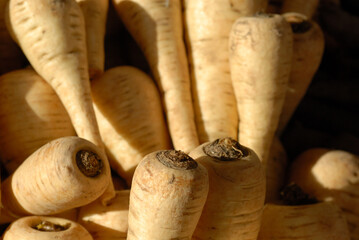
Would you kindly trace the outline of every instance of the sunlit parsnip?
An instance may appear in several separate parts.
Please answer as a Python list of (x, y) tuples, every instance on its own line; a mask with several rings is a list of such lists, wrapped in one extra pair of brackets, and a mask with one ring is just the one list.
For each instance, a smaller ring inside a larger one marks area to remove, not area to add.
[(104, 48), (105, 46), (104, 41), (106, 29), (106, 25), (107, 13), (109, 4), (109, 0), (75, 0), (80, 6), (84, 16), (85, 21), (86, 33), (87, 53), (88, 67), (90, 79), (94, 79), (102, 74), (104, 70), (105, 60), (105, 52)]
[[(76, 135), (67, 112), (55, 92), (47, 82), (43, 79), (32, 69), (24, 69), (10, 72), (0, 76), (0, 158), (9, 174), (13, 173), (20, 164), (35, 151), (42, 146), (52, 140), (62, 137)], [(21, 145), (21, 150), (18, 149)]]
[(146, 240), (191, 239), (193, 233), (200, 217), (208, 192), (208, 177), (207, 170), (182, 151), (167, 150), (165, 151), (159, 151), (148, 154), (139, 164), (135, 171), (130, 194), (130, 198), (128, 222), (128, 240), (137, 239)]
[(3, 235), (3, 240), (47, 240), (51, 239), (68, 240), (92, 240), (93, 238), (85, 228), (76, 222), (60, 218), (40, 216), (27, 216), (19, 219), (13, 222), (6, 230)]
[(238, 140), (238, 114), (229, 69), (228, 46), (228, 38), (231, 27), (234, 22), (238, 17), (251, 15), (265, 8), (267, 0), (239, 0), (235, 1), (213, 0), (186, 0), (184, 3), (184, 17), (186, 33), (186, 41), (191, 69), (192, 93), (193, 97), (196, 123), (200, 143), (217, 140), (217, 138), (230, 137)]
[(299, 155), (294, 161), (291, 166), (289, 174), (289, 180), (295, 182), (306, 192), (316, 197), (318, 200), (335, 202), (342, 209), (347, 220), (352, 240), (359, 240), (359, 199), (358, 195), (359, 189), (359, 157), (346, 151), (321, 148), (312, 148)]
[(153, 75), (160, 89), (170, 135), (175, 149), (188, 152), (199, 144), (196, 129), (192, 101), (190, 82), (187, 58), (183, 38), (182, 27), (181, 4), (181, 0), (113, 0), (116, 9), (124, 24), (142, 50), (150, 66)]
[(230, 138), (224, 138), (202, 144), (188, 154), (199, 163), (206, 167), (209, 177), (209, 190), (207, 199), (200, 219), (192, 239), (224, 239), (228, 240), (235, 239), (257, 239), (260, 223), (262, 211), (265, 199), (265, 174), (264, 169), (256, 154), (252, 150), (241, 145), (236, 141)]
[(300, 240), (306, 240), (310, 239), (321, 240), (350, 240), (350, 237), (346, 221), (342, 211), (336, 204), (323, 202), (306, 205), (298, 205), (292, 206), (286, 205), (266, 204), (263, 211), (260, 231), (259, 233), (258, 240), (289, 240), (293, 239)]
[[(46, 80), (53, 88), (58, 95), (69, 115), (77, 135), (82, 138), (87, 139), (101, 148), (104, 148), (100, 135), (93, 107), (89, 77), (86, 44), (85, 22), (82, 12), (78, 4), (73, 0), (56, 0), (52, 1), (46, 0), (31, 1), (19, 0), (10, 0), (9, 5), (9, 15), (10, 27), (21, 48), (36, 72)], [(109, 174), (109, 187), (102, 198), (104, 203), (115, 194)], [(103, 157), (104, 161), (107, 161), (106, 156)]]
[(313, 78), (319, 67), (324, 51), (324, 35), (319, 25), (312, 20), (307, 20), (307, 16), (297, 13), (286, 13), (282, 15), (291, 25), (293, 33), (293, 51), (291, 71), (288, 84), (288, 88), (279, 121), (277, 132), (280, 136), (287, 125), (297, 107), (304, 96)]
[(110, 173), (110, 168), (105, 160), (105, 156), (102, 150), (92, 143), (81, 138), (75, 137), (64, 137), (52, 141), (44, 145), (27, 158), (16, 170), (13, 174), (4, 181), (1, 186), (2, 196), (2, 203), (6, 212), (16, 216), (35, 215), (50, 215), (88, 204), (98, 198), (105, 190), (107, 186)]
[(267, 161), (271, 144), (276, 131), (286, 92), (291, 67), (293, 38), (291, 29), (289, 24), (281, 15), (275, 14), (259, 14), (249, 17), (242, 17), (235, 21), (231, 30), (229, 41), (229, 55), (232, 81), (236, 98), (238, 110), (240, 118), (239, 125), (239, 142), (244, 145), (254, 150), (265, 166)]
[(140, 70), (136, 68), (128, 66), (122, 66), (107, 70), (101, 77), (92, 81), (92, 91), (95, 111), (99, 126), (101, 136), (105, 145), (112, 169), (125, 179), (129, 186), (132, 180), (133, 174), (138, 163), (142, 160), (145, 155), (158, 150), (163, 150), (171, 148), (170, 140), (164, 117), (163, 110), (159, 93), (152, 79)]
[(116, 197), (110, 201), (106, 207), (102, 205), (100, 201), (95, 201), (90, 204), (80, 208), (78, 222), (88, 230), (95, 240), (117, 240), (121, 239), (125, 240), (127, 238), (128, 222), (129, 198), (130, 194), (130, 190), (122, 190), (120, 191), (116, 191)]
[(283, 0), (282, 9), (281, 8), (281, 13), (294, 12), (302, 14), (308, 17), (308, 19), (311, 19), (315, 13), (319, 4), (320, 0)]
[(287, 165), (287, 154), (279, 138), (275, 136), (272, 142), (266, 168), (266, 202), (274, 203), (278, 201), (280, 196), (280, 191), (284, 185), (285, 181)]

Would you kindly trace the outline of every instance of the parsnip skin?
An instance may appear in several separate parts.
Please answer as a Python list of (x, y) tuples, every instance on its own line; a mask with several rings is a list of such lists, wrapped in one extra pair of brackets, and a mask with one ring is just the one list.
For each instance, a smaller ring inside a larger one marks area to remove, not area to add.
[(19, 216), (30, 215), (49, 215), (59, 213), (74, 208), (88, 204), (98, 198), (105, 190), (107, 186), (110, 173), (110, 169), (103, 153), (97, 146), (86, 140), (76, 137), (64, 137), (52, 141), (40, 148), (25, 160), (17, 169), (14, 173), (3, 182), (1, 187), (2, 195), (2, 203), (5, 210), (12, 214)]
[[(9, 174), (13, 173), (20, 164), (35, 151), (42, 146), (52, 140), (62, 137), (76, 135), (67, 112), (56, 94), (49, 84), (43, 79), (32, 69), (25, 69), (10, 72), (0, 76), (0, 158)], [(18, 150), (21, 145), (21, 151)]]
[(188, 152), (194, 148), (199, 144), (194, 117), (187, 57), (182, 34), (181, 0), (113, 0), (114, 5), (116, 10), (124, 24), (143, 52), (150, 66), (153, 75), (160, 90), (166, 115), (167, 123), (172, 141), (175, 149)]
[(238, 114), (230, 74), (228, 52), (228, 39), (230, 30), (232, 25), (237, 18), (244, 16), (248, 16), (265, 9), (266, 0), (239, 0), (235, 1), (219, 0), (185, 0), (184, 5), (185, 37), (188, 50), (188, 57), (190, 65), (191, 76), (196, 125), (200, 143), (217, 140), (217, 138), (230, 137), (238, 140)]
[(192, 239), (224, 239), (228, 240), (245, 239), (257, 239), (260, 223), (262, 211), (265, 199), (265, 174), (264, 169), (256, 154), (250, 149), (240, 145), (237, 141), (229, 138), (223, 138), (210, 143), (204, 143), (189, 153), (189, 155), (208, 170), (209, 178), (209, 193), (199, 221)]
[(275, 14), (260, 14), (250, 17), (243, 17), (238, 19), (233, 25), (230, 35), (229, 45), (231, 74), (240, 118), (239, 125), (239, 142), (244, 145), (254, 150), (265, 166), (269, 153), (270, 146), (276, 131), (286, 92), (291, 67), (293, 38), (290, 26), (281, 15)]
[(139, 164), (135, 172), (130, 195), (130, 200), (128, 226), (129, 227), (127, 240), (138, 239), (144, 240), (187, 239), (191, 239), (206, 200), (208, 189), (208, 176), (207, 171), (202, 165), (198, 164), (187, 155), (179, 151), (170, 150), (166, 151), (158, 151), (147, 155)]
[(86, 33), (87, 53), (88, 65), (90, 80), (98, 77), (102, 74), (104, 70), (105, 60), (104, 38), (105, 38), (106, 25), (107, 13), (109, 5), (109, 0), (76, 0), (82, 10), (84, 17), (85, 21)]
[(302, 14), (308, 17), (308, 19), (311, 19), (315, 13), (319, 4), (320, 1), (318, 0), (283, 0), (282, 8), (281, 9), (281, 13), (295, 12), (298, 13)]
[(3, 235), (3, 240), (44, 240), (54, 239), (69, 240), (92, 240), (93, 238), (85, 228), (76, 222), (60, 218), (40, 216), (27, 216), (19, 219), (13, 222), (6, 230)]
[(323, 202), (314, 204), (290, 206), (271, 204), (266, 204), (263, 211), (261, 226), (258, 238), (258, 240), (279, 240), (277, 239), (289, 240), (293, 239), (300, 240), (306, 240), (310, 239), (321, 240), (350, 240), (350, 237), (346, 221), (342, 211), (336, 204)]
[(100, 77), (92, 81), (92, 91), (95, 111), (98, 121), (101, 136), (105, 145), (112, 169), (125, 179), (128, 185), (130, 186), (135, 168), (145, 155), (158, 150), (171, 149), (170, 138), (165, 122), (160, 96), (158, 91), (154, 83), (150, 77), (140, 70), (136, 68), (128, 66), (120, 66), (108, 70)]
[(359, 238), (359, 200), (358, 196), (359, 186), (359, 158), (358, 156), (342, 150), (333, 150), (322, 148), (311, 148), (299, 155), (292, 163), (289, 173), (289, 181), (295, 181), (304, 191), (322, 201), (327, 201), (336, 203), (343, 211), (348, 223), (349, 230), (351, 235), (351, 239), (358, 240)]
[(130, 190), (123, 190), (119, 191), (116, 191), (116, 197), (110, 201), (106, 207), (103, 206), (99, 200), (95, 201), (88, 205), (80, 208), (78, 222), (87, 229), (94, 238), (94, 240), (117, 240), (121, 239), (125, 240), (127, 238), (128, 222), (129, 200), (130, 194)]
[(298, 13), (286, 13), (282, 15), (291, 25), (293, 33), (293, 46), (292, 65), (288, 84), (288, 88), (279, 121), (277, 133), (280, 136), (284, 130), (300, 102), (304, 96), (314, 76), (318, 69), (321, 62), (324, 50), (324, 35), (319, 25), (312, 20), (308, 20), (306, 16)]

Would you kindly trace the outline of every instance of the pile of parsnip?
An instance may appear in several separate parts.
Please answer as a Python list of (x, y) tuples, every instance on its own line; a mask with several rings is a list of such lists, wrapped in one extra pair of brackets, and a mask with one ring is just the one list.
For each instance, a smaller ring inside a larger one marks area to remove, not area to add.
[(0, 233), (2, 240), (56, 239), (61, 240), (105, 240), (128, 239), (155, 240), (185, 239), (262, 240), (359, 240), (359, 156), (348, 151), (317, 147), (308, 149), (294, 159), (288, 159), (281, 137), (307, 90), (321, 63), (324, 50), (324, 34), (316, 19), (319, 3), (340, 7), (340, 1), (326, 0), (216, 0), (0, 0), (0, 123), (1, 197)]

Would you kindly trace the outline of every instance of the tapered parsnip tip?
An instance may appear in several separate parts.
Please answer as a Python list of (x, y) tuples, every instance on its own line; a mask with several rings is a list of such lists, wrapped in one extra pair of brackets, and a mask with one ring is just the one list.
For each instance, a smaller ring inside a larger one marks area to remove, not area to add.
[(85, 176), (90, 177), (95, 177), (99, 175), (103, 169), (103, 160), (95, 153), (91, 151), (87, 150), (81, 150), (76, 153), (76, 163), (79, 169)]
[(165, 151), (160, 151), (156, 154), (156, 158), (164, 165), (170, 168), (182, 170), (185, 170), (196, 169), (198, 165), (196, 161), (192, 158), (182, 151), (174, 150), (169, 150)]
[(229, 137), (225, 138), (218, 139), (204, 146), (203, 149), (204, 153), (213, 158), (218, 159), (222, 161), (230, 161), (238, 159), (245, 157), (249, 155), (249, 149), (241, 145), (235, 140)]

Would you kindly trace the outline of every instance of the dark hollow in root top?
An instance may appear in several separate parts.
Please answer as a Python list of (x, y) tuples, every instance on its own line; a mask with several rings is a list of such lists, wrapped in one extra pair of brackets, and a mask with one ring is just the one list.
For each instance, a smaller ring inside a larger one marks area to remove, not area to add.
[(173, 169), (184, 170), (194, 169), (198, 166), (197, 162), (185, 153), (182, 151), (172, 150), (169, 150), (165, 151), (161, 151), (156, 154), (157, 159), (164, 165), (168, 167)]
[(91, 151), (87, 150), (81, 150), (77, 152), (76, 157), (76, 162), (79, 169), (85, 176), (90, 177), (94, 177), (98, 176), (101, 172), (103, 168), (103, 163), (100, 157), (95, 153)]
[(48, 232), (58, 232), (66, 230), (71, 227), (71, 223), (68, 223), (64, 225), (56, 224), (53, 223), (49, 221), (41, 221), (40, 223), (35, 225), (36, 226), (32, 226), (32, 228), (39, 231)]
[(286, 20), (290, 23), (293, 33), (295, 33), (299, 34), (308, 32), (312, 27), (312, 23), (308, 20), (302, 16), (300, 15), (292, 14), (294, 15), (286, 15)]
[(203, 147), (203, 149), (204, 153), (213, 158), (223, 161), (231, 161), (235, 160), (240, 159), (249, 155), (249, 153), (248, 148), (245, 147), (241, 145), (235, 140), (231, 138), (227, 137), (229, 138), (224, 138), (218, 139), (207, 145)]
[(293, 206), (294, 205), (305, 205), (318, 203), (318, 200), (304, 192), (300, 187), (300, 186), (292, 182), (287, 185), (282, 189), (280, 193), (280, 197), (284, 204)]

